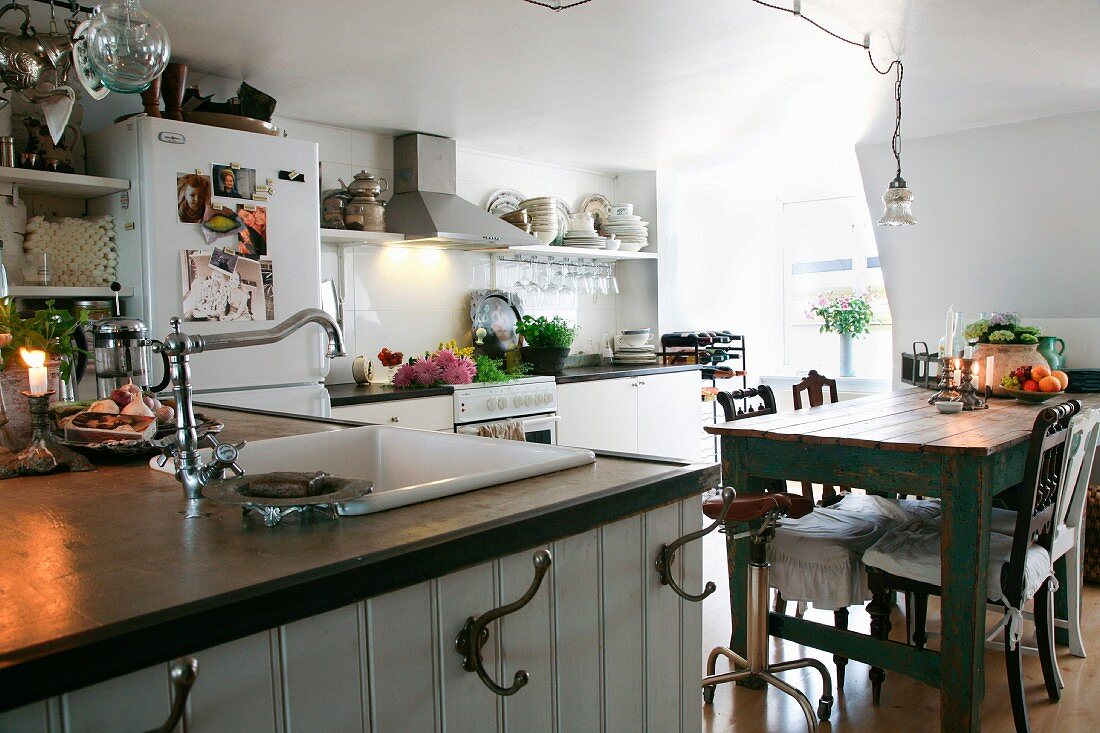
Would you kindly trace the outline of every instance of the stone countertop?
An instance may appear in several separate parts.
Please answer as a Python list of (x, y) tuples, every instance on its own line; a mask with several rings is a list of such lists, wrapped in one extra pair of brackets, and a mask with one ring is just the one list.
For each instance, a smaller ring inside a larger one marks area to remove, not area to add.
[[(291, 518), (269, 529), (254, 515), (242, 519), (239, 508), (202, 501), (197, 517), (185, 518), (189, 508), (175, 479), (140, 462), (97, 468), (94, 472), (11, 479), (0, 483), (0, 711), (141, 668), (570, 535), (702, 492), (718, 481), (718, 466), (675, 463), (601, 455), (593, 465), (365, 516), (336, 520)], [(342, 429), (338, 423), (217, 409), (208, 413), (226, 421), (225, 440), (258, 439)]]
[(558, 384), (640, 376), (686, 371), (698, 371), (704, 369), (702, 365), (691, 364), (670, 366), (658, 365), (597, 365), (566, 368), (563, 374), (555, 378)]
[(453, 394), (454, 390), (453, 386), (445, 386), (425, 388), (405, 388), (399, 389), (387, 384), (378, 384), (360, 385), (352, 383), (327, 385), (332, 407), (336, 407), (406, 399), (411, 399), (443, 395), (448, 396)]

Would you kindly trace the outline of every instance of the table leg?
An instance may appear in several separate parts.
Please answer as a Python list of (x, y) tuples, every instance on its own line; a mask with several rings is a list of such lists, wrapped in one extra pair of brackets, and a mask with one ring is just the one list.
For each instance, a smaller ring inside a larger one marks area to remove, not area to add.
[(941, 657), (941, 732), (946, 733), (978, 732), (981, 728), (980, 715), (984, 689), (984, 630), (987, 584), (986, 570), (989, 562), (989, 530), (992, 504), (991, 467), (985, 459), (963, 455), (944, 457), (942, 475), (942, 539), (941, 543), (943, 636)]
[[(731, 617), (731, 630), (730, 649), (744, 658), (747, 654), (748, 572), (750, 539), (733, 540), (731, 535), (747, 530), (749, 524), (727, 524), (726, 547), (728, 570)], [(747, 474), (741, 454), (744, 443), (736, 437), (723, 436), (721, 440), (723, 482), (732, 487), (741, 495), (764, 493), (769, 485), (768, 481), (753, 478)]]

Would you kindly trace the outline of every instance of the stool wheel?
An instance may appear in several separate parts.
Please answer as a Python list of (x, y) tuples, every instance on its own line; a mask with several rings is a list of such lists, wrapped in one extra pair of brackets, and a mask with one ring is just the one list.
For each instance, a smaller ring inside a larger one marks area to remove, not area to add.
[(703, 696), (704, 704), (713, 704), (715, 694), (716, 686), (714, 685), (711, 685), (703, 687)]
[(833, 704), (833, 698), (822, 698), (820, 699), (817, 711), (817, 715), (820, 721), (827, 721), (830, 717)]

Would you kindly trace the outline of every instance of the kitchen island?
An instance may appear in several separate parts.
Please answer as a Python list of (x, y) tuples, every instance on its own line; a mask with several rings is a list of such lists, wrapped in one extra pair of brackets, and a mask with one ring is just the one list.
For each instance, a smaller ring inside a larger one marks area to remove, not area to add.
[[(524, 720), (524, 730), (576, 730), (603, 717), (609, 729), (698, 730), (701, 611), (661, 586), (652, 562), (661, 544), (699, 526), (698, 494), (718, 481), (717, 467), (603, 456), (588, 466), (362, 517), (286, 521), (270, 530), (256, 517), (242, 518), (238, 509), (203, 501), (194, 513), (174, 479), (140, 464), (103, 467), (93, 472), (11, 480), (0, 486), (0, 558), (0, 710), (2, 730), (47, 731), (62, 717), (68, 730), (142, 730), (161, 724), (169, 708), (166, 661), (183, 653), (197, 656), (201, 670), (189, 704), (188, 721), (199, 730), (479, 730)], [(488, 675), (507, 686), (517, 668), (530, 671), (531, 683), (512, 697), (498, 698), (463, 668), (452, 642), (466, 618), (514, 600), (531, 584), (533, 550), (550, 548), (554, 566), (529, 606), (493, 625), (483, 654)], [(341, 429), (339, 423), (210, 410), (227, 423), (226, 440), (257, 439)], [(677, 569), (684, 585), (699, 587), (699, 555), (688, 547)]]

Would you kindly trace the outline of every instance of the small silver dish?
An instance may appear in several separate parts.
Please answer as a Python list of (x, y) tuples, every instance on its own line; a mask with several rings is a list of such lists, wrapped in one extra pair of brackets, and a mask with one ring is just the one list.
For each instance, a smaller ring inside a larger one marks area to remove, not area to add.
[(287, 516), (294, 513), (319, 513), (334, 519), (338, 517), (337, 510), (340, 504), (358, 499), (372, 491), (373, 483), (368, 480), (343, 478), (324, 473), (273, 472), (269, 473), (243, 476), (211, 483), (201, 490), (204, 497), (220, 503), (241, 506), (243, 516), (254, 510), (263, 517), (265, 525), (273, 527)]

